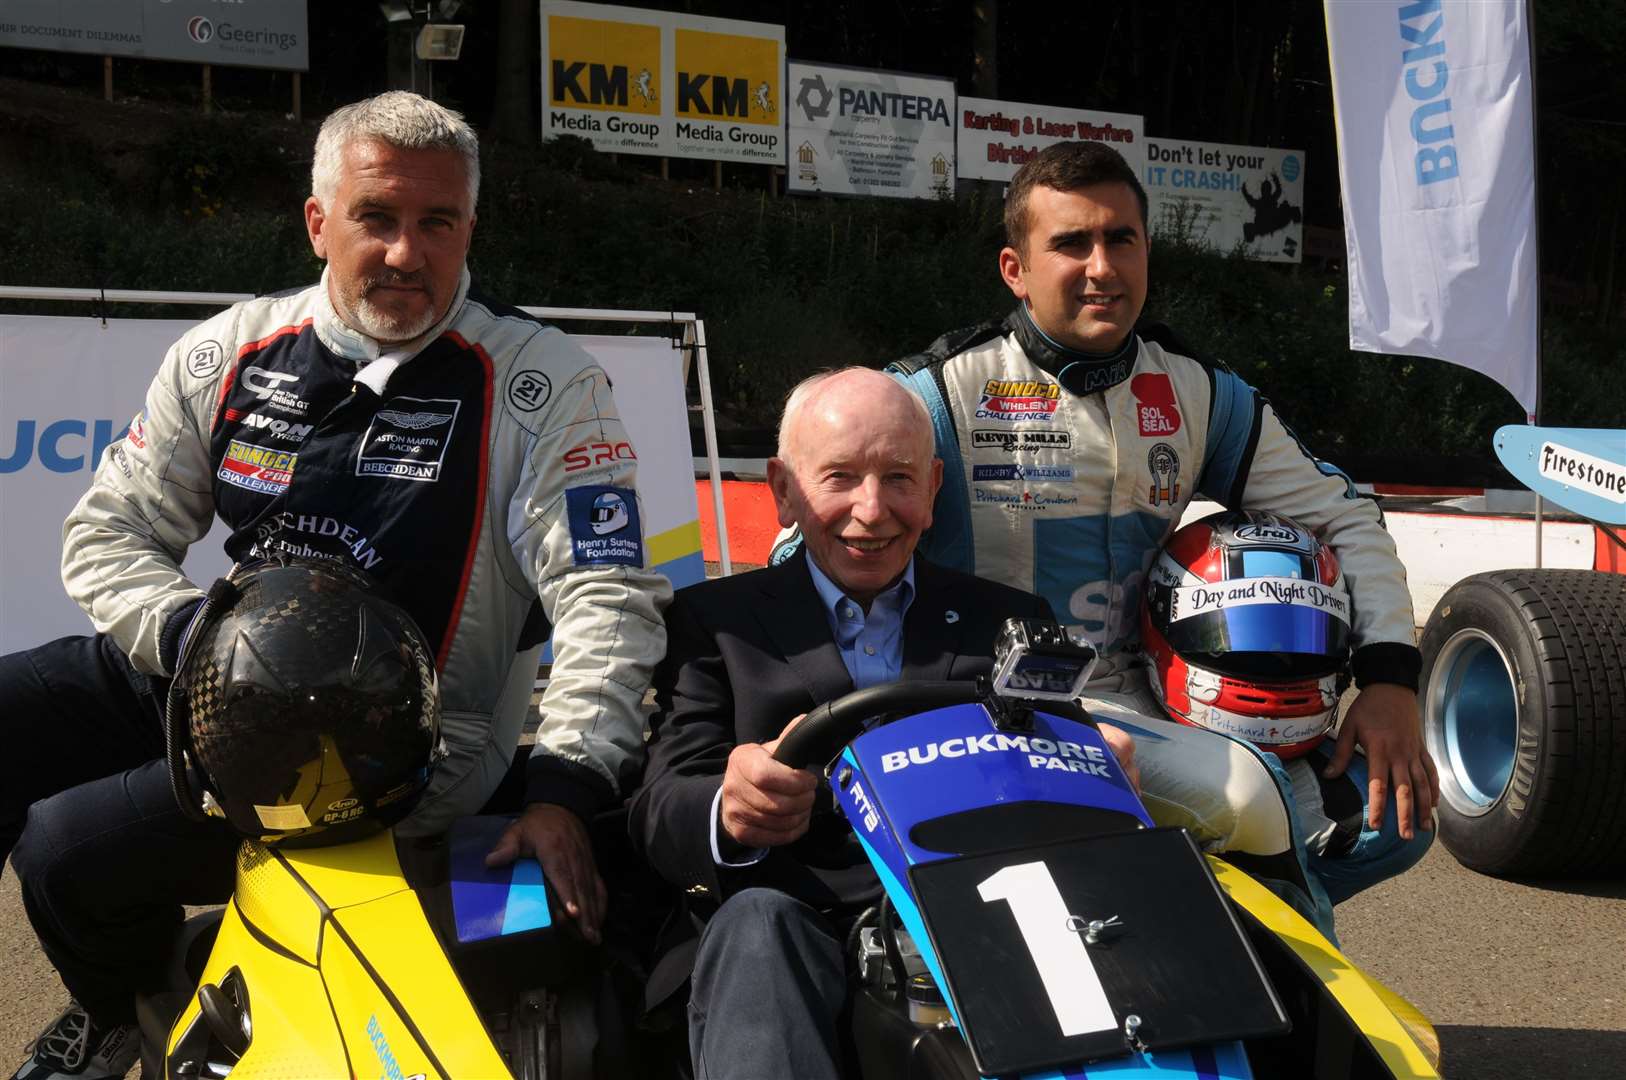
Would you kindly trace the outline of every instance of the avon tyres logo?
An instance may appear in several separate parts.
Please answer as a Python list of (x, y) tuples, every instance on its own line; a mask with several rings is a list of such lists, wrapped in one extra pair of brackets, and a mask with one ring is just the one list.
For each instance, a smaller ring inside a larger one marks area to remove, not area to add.
[(569, 533), (571, 537), (573, 559), (576, 565), (643, 565), (642, 537), (636, 495), (632, 489), (600, 485), (584, 485), (567, 489), (565, 493)]
[(1172, 435), (1180, 430), (1181, 420), (1177, 407), (1170, 377), (1163, 373), (1143, 373), (1131, 379), (1131, 391), (1137, 399), (1137, 419), (1141, 436), (1161, 436)]
[(195, 16), (188, 20), (187, 30), (189, 37), (194, 41), (200, 44), (206, 44), (214, 38), (214, 28), (211, 20), (202, 16)]
[(217, 474), (218, 479), (244, 489), (270, 495), (280, 495), (288, 489), (297, 460), (298, 454), (233, 440), (229, 444)]

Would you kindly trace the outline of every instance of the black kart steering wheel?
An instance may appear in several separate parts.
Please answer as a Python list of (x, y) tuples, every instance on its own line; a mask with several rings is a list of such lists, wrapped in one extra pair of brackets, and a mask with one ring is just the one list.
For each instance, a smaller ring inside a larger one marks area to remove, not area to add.
[(881, 684), (851, 692), (815, 708), (779, 742), (773, 756), (775, 760), (794, 768), (822, 768), (840, 753), (841, 749), (861, 732), (870, 721), (880, 718), (881, 723), (926, 710), (983, 701), (987, 693), (986, 683), (976, 681), (900, 681)]

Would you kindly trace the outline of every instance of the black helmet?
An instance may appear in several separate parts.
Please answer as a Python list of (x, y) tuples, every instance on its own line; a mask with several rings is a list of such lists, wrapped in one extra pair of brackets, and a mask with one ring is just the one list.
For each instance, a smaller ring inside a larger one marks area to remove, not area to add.
[(299, 847), (344, 843), (391, 826), (406, 816), (422, 795), (440, 751), (440, 707), (435, 662), (422, 633), (404, 610), (375, 593), (366, 578), (335, 563), (279, 560), (237, 569), (215, 586), (189, 631), (169, 699), (170, 766), (183, 809), (195, 814), (198, 805), (178, 750), (186, 750), (205, 787), (202, 804), (247, 837)]

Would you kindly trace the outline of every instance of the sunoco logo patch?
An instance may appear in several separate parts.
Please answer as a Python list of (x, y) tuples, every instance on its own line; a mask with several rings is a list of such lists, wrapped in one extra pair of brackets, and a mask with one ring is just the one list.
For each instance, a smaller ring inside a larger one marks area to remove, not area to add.
[(272, 449), (236, 440), (229, 443), (216, 477), (229, 484), (264, 494), (279, 495), (286, 491), (291, 481), (298, 453)]
[(425, 482), (437, 482), (461, 403), (454, 399), (423, 399), (399, 397), (391, 399), (375, 416), (358, 449), (356, 475), (386, 477)]

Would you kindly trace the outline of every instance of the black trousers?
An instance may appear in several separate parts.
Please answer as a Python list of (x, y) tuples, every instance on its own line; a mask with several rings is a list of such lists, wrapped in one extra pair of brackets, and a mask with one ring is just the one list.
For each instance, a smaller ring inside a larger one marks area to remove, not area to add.
[[(6, 727), (8, 751), (0, 762), (0, 836), (19, 881), (25, 910), (45, 952), (70, 992), (101, 1026), (134, 1022), (134, 995), (162, 988), (166, 964), (187, 905), (223, 904), (233, 889), (238, 836), (222, 821), (196, 822), (184, 816), (176, 803), (163, 755), (162, 708), (168, 682), (137, 674), (110, 639), (64, 638), (33, 650), (0, 657), (0, 723)], [(523, 751), (486, 808), (489, 813), (517, 810), (524, 788)]]

